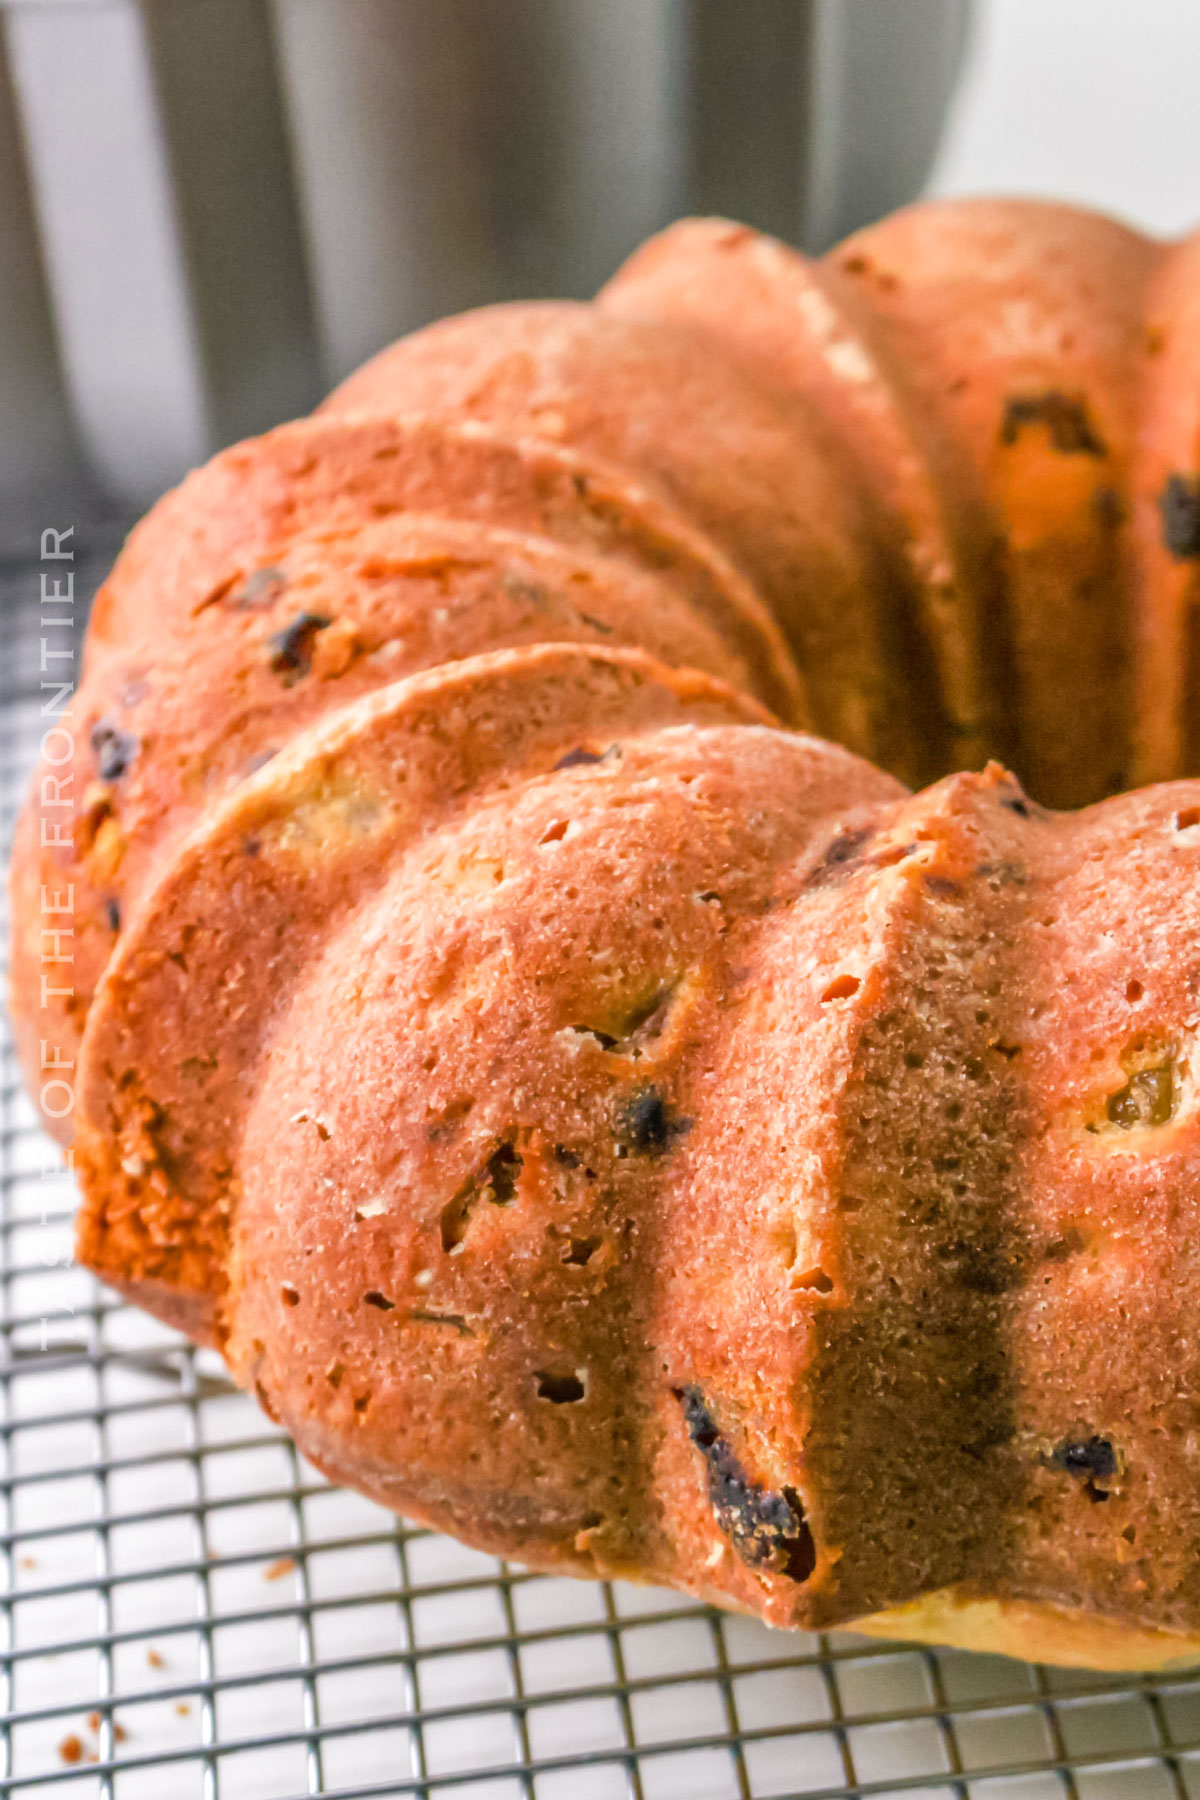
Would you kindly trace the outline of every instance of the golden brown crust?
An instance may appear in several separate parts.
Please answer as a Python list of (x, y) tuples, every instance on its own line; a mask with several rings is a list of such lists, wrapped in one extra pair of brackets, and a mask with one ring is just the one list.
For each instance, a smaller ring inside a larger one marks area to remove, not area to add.
[[(297, 423), (225, 452), (166, 497), (137, 528), (96, 601), (69, 765), (40, 766), (14, 851), (13, 993), (23, 1067), (36, 1088), (40, 1041), (52, 1035), (63, 1058), (73, 1061), (95, 984), (157, 861), (203, 809), (314, 716), (420, 667), (509, 643), (591, 639), (642, 646), (652, 654), (728, 676), (796, 723), (805, 718), (802, 685), (767, 610), (721, 552), (630, 478), (549, 444), (525, 443), (468, 423), (327, 420)], [(41, 890), (73, 893), (73, 966), (43, 1004)], [(390, 574), (388, 542), (401, 560)], [(50, 1122), (65, 1137), (70, 1117)], [(403, 533), (413, 540), (404, 564)]]
[(943, 429), (940, 410), (923, 405), (910, 388), (906, 364), (880, 330), (859, 285), (831, 260), (814, 261), (762, 233), (719, 219), (688, 219), (643, 245), (601, 292), (597, 305), (617, 315), (681, 321), (747, 362), (763, 384), (820, 414), (855, 481), (882, 559), (882, 604), (888, 653), (902, 664), (907, 692), (904, 702), (920, 718), (931, 777), (949, 765), (975, 766), (991, 754), (1010, 753), (989, 645), (988, 615), (995, 584), (988, 513), (972, 473)]
[(763, 699), (788, 720), (803, 723), (807, 715), (798, 677), (770, 612), (720, 548), (627, 472), (542, 439), (517, 439), (469, 420), (461, 423), (421, 417), (347, 416), (300, 420), (232, 447), (189, 476), (135, 528), (95, 603), (88, 636), (88, 659), (103, 657), (111, 643), (160, 642), (306, 529), (342, 530), (402, 511), (469, 519), (627, 560), (672, 585), (748, 659)]
[[(606, 307), (698, 324), (776, 383), (800, 394), (830, 421), (885, 517), (902, 530), (901, 555), (917, 585), (921, 619), (948, 713), (954, 760), (969, 764), (987, 754), (1015, 758), (1022, 778), (1048, 804), (1077, 806), (1116, 790), (1129, 779), (1131, 740), (1160, 731), (1166, 686), (1149, 673), (1142, 680), (1139, 722), (1133, 716), (1128, 522), (1146, 341), (1147, 287), (1163, 258), (1158, 246), (1111, 221), (1075, 209), (1022, 202), (942, 202), (913, 207), (861, 232), (816, 265), (754, 233), (716, 221), (689, 221), (640, 251), (601, 297)], [(1190, 338), (1183, 318), (1171, 338), (1177, 358)], [(1170, 320), (1179, 304), (1165, 293), (1158, 312)], [(1159, 756), (1157, 777), (1183, 771)], [(902, 575), (892, 604), (904, 604)]]
[(894, 616), (862, 506), (853, 463), (843, 464), (818, 412), (796, 407), (779, 383), (764, 384), (714, 343), (698, 344), (694, 333), (658, 320), (609, 316), (580, 304), (544, 303), (492, 307), (429, 327), (385, 350), (343, 384), (325, 404), (324, 411), (364, 410), (478, 420), (507, 431), (563, 444), (632, 471), (729, 553), (783, 627), (803, 669), (817, 729), (911, 782), (929, 771), (890, 642)]
[[(66, 796), (38, 787), (14, 856), (15, 1000), (28, 1067), (48, 1031), (78, 1043), (80, 1256), (132, 1299), (209, 1343), (329, 1474), (487, 1549), (551, 1569), (659, 1580), (779, 1624), (889, 1631), (1109, 1667), (1161, 1667), (1200, 1655), (1200, 1104), (1197, 1093), (1200, 781), (1179, 780), (1061, 816), (1046, 812), (995, 764), (914, 793), (841, 748), (777, 728), (760, 702), (800, 719), (804, 692), (769, 608), (789, 625), (825, 719), (907, 771), (1011, 738), (1045, 795), (1102, 796), (1132, 753), (1161, 775), (1192, 767), (1191, 565), (1200, 558), (1189, 341), (1191, 246), (1165, 256), (1114, 225), (1039, 206), (948, 206), (887, 221), (817, 268), (737, 227), (693, 222), (643, 251), (594, 308), (513, 308), (432, 329), (364, 371), (335, 402), (424, 409), (426, 417), (326, 415), (226, 453), (165, 500), (134, 535), (99, 601), (80, 703), (87, 726)], [(42, 886), (76, 889), (76, 990), (62, 1015), (38, 1005)], [(41, 850), (39, 829), (63, 799), (75, 841)], [(1137, 679), (1106, 686), (1109, 662), (1132, 642)], [(1141, 341), (1144, 289), (1161, 325)]]
[(93, 663), (78, 699), (72, 762), (41, 775), (70, 802), (38, 809), (69, 842), (30, 854), (36, 815), (27, 814), (14, 864), (24, 898), (17, 912), (34, 930), (13, 958), (18, 991), (33, 994), (41, 947), (37, 883), (73, 891), (71, 1050), (103, 968), (154, 867), (197, 818), (316, 718), (404, 675), (488, 650), (554, 640), (640, 647), (669, 663), (707, 670), (748, 689), (755, 684), (748, 666), (667, 582), (618, 560), (492, 527), (403, 513), (344, 532), (309, 530), (224, 584), (219, 597), (163, 634)]
[(1001, 556), (1000, 587), (988, 627), (1004, 643), (1010, 688), (1001, 696), (1017, 727), (1019, 773), (1039, 799), (1054, 806), (1078, 806), (1116, 791), (1128, 781), (1132, 718), (1126, 522), (1144, 344), (1146, 287), (1162, 252), (1146, 238), (1112, 221), (1076, 209), (1031, 201), (978, 203), (952, 201), (907, 209), (851, 238), (833, 254), (838, 267), (858, 282), (920, 405), (940, 418), (964, 468), (979, 482)]
[(487, 782), (505, 784), (525, 767), (550, 767), (563, 756), (644, 729), (651, 720), (766, 717), (749, 699), (704, 675), (669, 670), (637, 652), (551, 645), (472, 658), (369, 694), (308, 729), (208, 814), (166, 865), (122, 939), (97, 992), (84, 1037), (77, 1160), (88, 1196), (79, 1221), (81, 1254), (118, 1288), (131, 1281), (173, 1284), (182, 1294), (222, 1290), (226, 1222), (242, 1184), (236, 1166), (239, 1137), (266, 1034), (338, 917), (388, 874), (389, 861)]

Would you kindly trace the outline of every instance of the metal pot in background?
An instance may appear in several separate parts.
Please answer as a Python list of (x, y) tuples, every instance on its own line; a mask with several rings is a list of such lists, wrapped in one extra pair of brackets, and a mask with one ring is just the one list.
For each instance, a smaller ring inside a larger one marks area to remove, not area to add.
[(918, 192), (931, 162), (962, 57), (969, 0), (0, 0), (0, 541), (61, 505), (137, 509), (221, 444), (307, 409), (331, 383), (389, 338), (446, 312), (514, 295), (590, 293), (641, 238), (683, 212), (717, 210), (816, 249)]

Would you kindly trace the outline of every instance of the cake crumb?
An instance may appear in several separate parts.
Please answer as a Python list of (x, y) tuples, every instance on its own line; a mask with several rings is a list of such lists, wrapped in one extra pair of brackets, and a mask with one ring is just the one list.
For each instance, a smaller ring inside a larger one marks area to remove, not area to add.
[(274, 1582), (295, 1571), (296, 1565), (295, 1559), (290, 1556), (284, 1556), (277, 1559), (268, 1566), (264, 1572), (264, 1580)]
[[(88, 1715), (87, 1722), (89, 1729), (94, 1733), (99, 1733), (103, 1717), (99, 1711), (93, 1711)], [(113, 1736), (116, 1743), (126, 1742), (129, 1736), (127, 1729), (114, 1719), (113, 1724)]]
[[(122, 1743), (128, 1740), (129, 1732), (119, 1721), (113, 1720), (113, 1737), (115, 1743)], [(93, 1711), (88, 1715), (87, 1724), (91, 1732), (98, 1734), (101, 1728), (102, 1716), (99, 1711)]]
[(157, 1669), (162, 1669), (166, 1667), (166, 1660), (160, 1652), (154, 1648), (147, 1649), (146, 1658), (148, 1666)]
[(181, 1701), (176, 1703), (175, 1710), (176, 1714), (181, 1717), (186, 1717), (190, 1715), (192, 1710), (189, 1702)]
[(73, 1765), (82, 1762), (84, 1755), (84, 1746), (80, 1737), (73, 1733), (64, 1737), (59, 1746), (59, 1756), (64, 1763)]

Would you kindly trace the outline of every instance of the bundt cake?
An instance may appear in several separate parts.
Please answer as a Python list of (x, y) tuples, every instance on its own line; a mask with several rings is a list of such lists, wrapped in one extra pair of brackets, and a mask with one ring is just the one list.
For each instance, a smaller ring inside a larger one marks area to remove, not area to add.
[(1091, 214), (1033, 202), (918, 205), (814, 261), (738, 225), (689, 220), (645, 246), (591, 305), (501, 306), (435, 326), (382, 353), (309, 418), (224, 452), (161, 502), (134, 532), (96, 602), (74, 713), (51, 726), (13, 853), (13, 1005), (26, 1071), (82, 1179), (79, 1256), (116, 1289), (212, 1346), (317, 1465), (391, 1507), (539, 1568), (663, 1581), (783, 1625), (861, 1628), (1115, 1668), (1200, 1659), (1200, 611), (1200, 238), (1166, 248)]

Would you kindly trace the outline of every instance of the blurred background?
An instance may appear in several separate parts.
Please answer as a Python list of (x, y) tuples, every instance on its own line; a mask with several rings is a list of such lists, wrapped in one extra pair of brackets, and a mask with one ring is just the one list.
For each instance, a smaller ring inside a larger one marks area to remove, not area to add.
[(451, 310), (517, 294), (589, 294), (641, 238), (686, 210), (730, 213), (815, 250), (916, 194), (1003, 190), (1055, 194), (1107, 207), (1160, 231), (1180, 231), (1193, 220), (1200, 153), (1200, 8), (1184, 0), (793, 0), (0, 0), (0, 546), (12, 547), (54, 505), (127, 517), (221, 444), (307, 409), (338, 377), (391, 337)]

